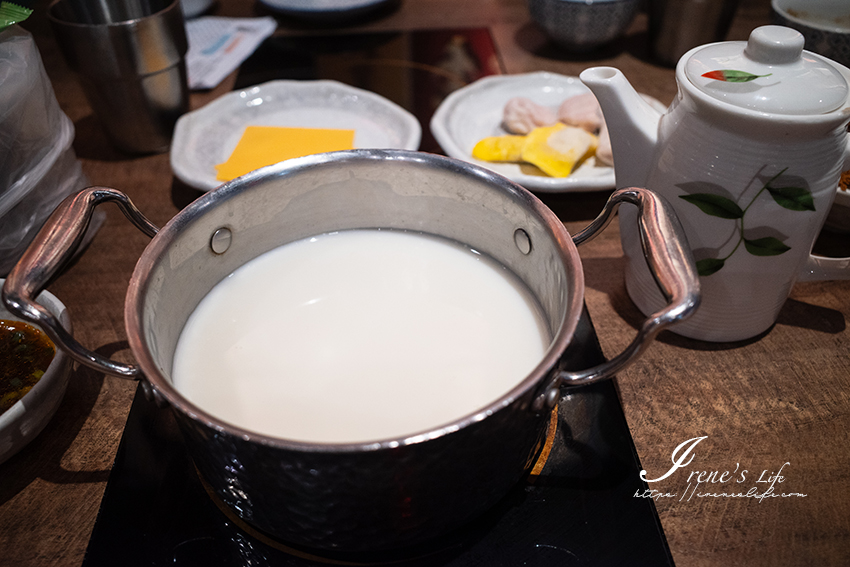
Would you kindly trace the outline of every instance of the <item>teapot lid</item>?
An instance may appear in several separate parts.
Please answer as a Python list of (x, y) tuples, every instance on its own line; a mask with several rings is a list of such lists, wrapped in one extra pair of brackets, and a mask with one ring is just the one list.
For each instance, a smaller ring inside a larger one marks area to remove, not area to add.
[(838, 109), (848, 97), (848, 84), (839, 71), (826, 59), (807, 51), (803, 52), (804, 38), (798, 31), (786, 27), (770, 25), (754, 29), (747, 42), (727, 42), (711, 44), (696, 50), (685, 63), (685, 73), (689, 81), (701, 91), (714, 98), (743, 108), (781, 115), (809, 115), (827, 113)]

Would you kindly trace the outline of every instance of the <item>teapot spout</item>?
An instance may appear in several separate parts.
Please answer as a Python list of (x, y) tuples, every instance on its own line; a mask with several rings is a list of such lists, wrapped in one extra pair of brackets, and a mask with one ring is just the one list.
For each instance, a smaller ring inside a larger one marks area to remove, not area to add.
[(579, 76), (583, 83), (589, 87), (600, 103), (607, 126), (610, 132), (617, 188), (645, 186), (649, 174), (658, 137), (658, 127), (661, 114), (640, 96), (630, 84), (621, 71), (612, 67), (593, 67), (585, 70)]

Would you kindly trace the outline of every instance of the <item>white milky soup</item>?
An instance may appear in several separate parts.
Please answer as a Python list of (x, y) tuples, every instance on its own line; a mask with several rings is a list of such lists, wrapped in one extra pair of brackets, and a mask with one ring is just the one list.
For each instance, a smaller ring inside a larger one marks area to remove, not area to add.
[(174, 386), (197, 406), (227, 422), (252, 431), (297, 441), (341, 443), (397, 438), (435, 428), (472, 413), (495, 401), (526, 377), (542, 359), (550, 337), (533, 298), (518, 279), (494, 261), (444, 239), (390, 230), (351, 230), (319, 236), (281, 246), (245, 264), (221, 282), (203, 299), (184, 327), (176, 351), (173, 372)]

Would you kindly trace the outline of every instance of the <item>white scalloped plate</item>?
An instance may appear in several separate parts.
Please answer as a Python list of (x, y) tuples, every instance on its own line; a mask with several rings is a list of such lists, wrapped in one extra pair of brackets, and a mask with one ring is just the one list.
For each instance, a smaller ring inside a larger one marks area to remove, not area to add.
[(418, 150), (421, 137), (421, 128), (417, 119), (401, 107), (379, 95), (334, 81), (299, 81), (281, 80), (269, 82), (226, 94), (199, 109), (184, 115), (177, 121), (170, 151), (171, 166), (176, 177), (188, 185), (204, 191), (218, 187), (222, 182), (216, 179), (215, 166), (226, 161), (233, 151), (247, 126), (267, 126), (351, 129), (355, 131), (354, 148), (384, 148)]
[[(450, 94), (438, 108), (431, 121), (431, 130), (435, 138), (447, 155), (482, 166), (497, 172), (533, 191), (546, 192), (573, 192), (610, 190), (616, 186), (613, 167), (585, 164), (568, 177), (560, 178), (529, 174), (529, 169), (513, 163), (494, 163), (477, 160), (471, 156), (472, 147), (483, 137), (503, 135), (507, 133), (501, 126), (503, 109), (508, 100), (514, 97), (525, 97), (556, 110), (564, 99), (590, 91), (578, 78), (546, 72), (537, 72), (524, 74), (491, 76), (483, 78)], [(660, 102), (644, 95), (648, 102), (663, 112), (665, 108)]]

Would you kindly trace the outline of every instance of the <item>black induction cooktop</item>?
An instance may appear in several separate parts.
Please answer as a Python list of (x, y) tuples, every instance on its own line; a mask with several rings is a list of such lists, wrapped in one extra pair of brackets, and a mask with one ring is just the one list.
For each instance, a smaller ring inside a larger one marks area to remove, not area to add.
[[(638, 475), (641, 469), (613, 382), (605, 381), (590, 386), (562, 391), (551, 446), (541, 469), (518, 484), (502, 501), (480, 518), (456, 532), (413, 548), (375, 554), (342, 555), (299, 549), (256, 532), (218, 505), (206, 490), (191, 461), (170, 410), (158, 408), (137, 392), (85, 557), (83, 567), (120, 566), (230, 567), (235, 566), (395, 565), (399, 567), (562, 567), (571, 565), (606, 566), (664, 566), (673, 564), (652, 500), (634, 496), (648, 488)], [(590, 319), (585, 310), (574, 341), (566, 354), (564, 366), (575, 369), (587, 367), (604, 360)]]

